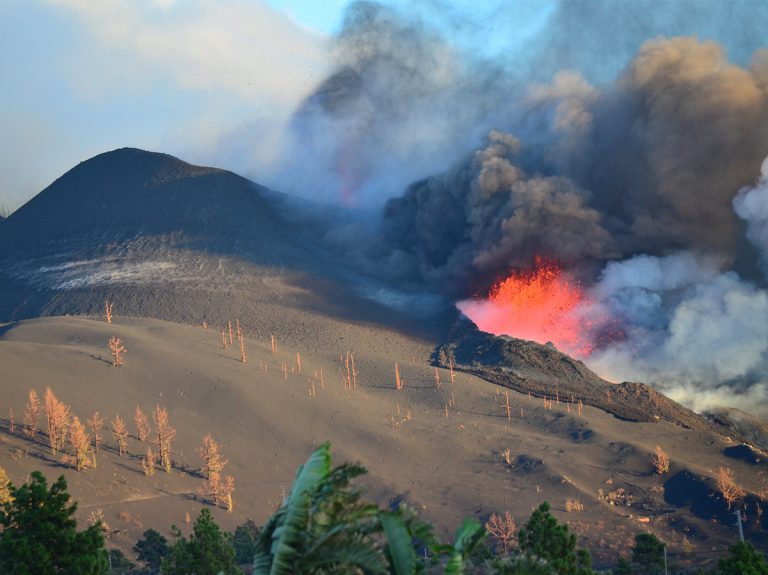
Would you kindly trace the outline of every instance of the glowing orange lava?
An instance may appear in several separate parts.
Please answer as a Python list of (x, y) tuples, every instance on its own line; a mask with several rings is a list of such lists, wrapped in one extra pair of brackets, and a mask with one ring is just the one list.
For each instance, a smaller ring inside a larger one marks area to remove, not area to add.
[(482, 330), (498, 335), (502, 334), (543, 343), (552, 342), (559, 350), (574, 356), (584, 358), (590, 355), (593, 349), (589, 325), (580, 318), (579, 311), (588, 301), (578, 284), (568, 279), (557, 263), (537, 257), (534, 270), (513, 272), (508, 278), (492, 286), (487, 300), (469, 300), (457, 303), (459, 309)]

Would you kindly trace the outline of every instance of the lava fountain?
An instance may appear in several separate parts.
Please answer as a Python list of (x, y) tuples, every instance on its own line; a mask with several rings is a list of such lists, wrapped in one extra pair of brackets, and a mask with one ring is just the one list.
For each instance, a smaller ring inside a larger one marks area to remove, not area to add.
[(493, 285), (486, 299), (463, 300), (457, 303), (457, 307), (482, 330), (498, 335), (505, 334), (516, 338), (536, 341), (543, 344), (551, 341), (559, 350), (578, 358), (587, 358), (594, 349), (592, 330), (593, 321), (584, 321), (584, 311), (593, 307), (578, 283), (570, 279), (557, 262), (537, 257), (533, 269), (513, 272), (509, 277)]

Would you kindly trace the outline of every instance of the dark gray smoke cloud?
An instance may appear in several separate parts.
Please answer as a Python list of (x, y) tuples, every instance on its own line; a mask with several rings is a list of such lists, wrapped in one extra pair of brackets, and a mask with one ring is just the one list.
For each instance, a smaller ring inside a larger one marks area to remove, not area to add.
[[(400, 286), (418, 287), (456, 299), (487, 293), (493, 282), (517, 269), (529, 268), (537, 255), (556, 259), (583, 284), (596, 317), (611, 317), (622, 326), (623, 339), (600, 343), (588, 362), (609, 377), (654, 382), (674, 397), (701, 409), (725, 402), (768, 412), (768, 294), (764, 277), (738, 275), (737, 270), (768, 266), (768, 210), (761, 164), (768, 154), (768, 53), (763, 25), (768, 19), (766, 2), (681, 2), (576, 0), (548, 3), (535, 35), (503, 45), (482, 46), (483, 30), (479, 19), (456, 20), (447, 3), (434, 0), (406, 13), (367, 1), (352, 5), (336, 45), (337, 70), (308, 97), (293, 120), (294, 153), (281, 170), (282, 189), (311, 190), (314, 197), (364, 208), (384, 207), (379, 226), (349, 224), (329, 232), (332, 241), (352, 248), (364, 269)], [(516, 33), (511, 13), (525, 2), (498, 3), (493, 21)], [(424, 6), (440, 10), (441, 29), (425, 24)]]
[[(598, 91), (574, 72), (559, 73), (549, 85), (532, 85), (519, 105), (524, 110), (509, 127), (510, 134), (490, 133), (487, 146), (447, 175), (436, 176), (410, 187), (403, 197), (390, 200), (385, 211), (385, 233), (394, 250), (411, 254), (425, 279), (443, 281), (448, 277), (494, 280), (498, 273), (526, 265), (537, 255), (552, 257), (576, 267), (640, 253), (659, 255), (678, 250), (717, 255), (727, 262), (735, 261), (744, 226), (732, 209), (732, 200), (740, 188), (754, 182), (768, 149), (768, 97), (763, 76), (764, 56), (759, 52), (749, 70), (728, 63), (718, 45), (689, 38), (655, 39), (645, 43), (614, 85)], [(532, 124), (536, 133), (527, 140), (512, 135), (533, 133)]]

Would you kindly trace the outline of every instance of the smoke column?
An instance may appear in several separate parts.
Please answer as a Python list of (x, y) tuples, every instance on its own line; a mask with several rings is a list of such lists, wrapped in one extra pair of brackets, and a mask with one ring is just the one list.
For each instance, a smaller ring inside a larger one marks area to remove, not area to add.
[(440, 26), (427, 24), (424, 7), (397, 10), (372, 2), (353, 3), (333, 47), (336, 68), (305, 100), (292, 119), (287, 155), (273, 172), (274, 186), (287, 191), (303, 192), (317, 201), (380, 214), (375, 225), (328, 226), (328, 240), (347, 247), (347, 261), (357, 261), (362, 270), (400, 288), (433, 293), (460, 303), (490, 301), (507, 279), (528, 277), (540, 258), (556, 263), (567, 281), (569, 325), (588, 325), (588, 344), (576, 346), (589, 365), (612, 380), (645, 380), (698, 410), (723, 403), (768, 412), (768, 297), (764, 270), (768, 269), (768, 195), (765, 159), (768, 154), (768, 54), (762, 22), (768, 21), (768, 5), (761, 2), (609, 2), (577, 0), (547, 3), (534, 33), (515, 29), (514, 9), (523, 17), (525, 2), (499, 3), (493, 16), (517, 41), (484, 46), (480, 17), (455, 18), (449, 3), (438, 3)]

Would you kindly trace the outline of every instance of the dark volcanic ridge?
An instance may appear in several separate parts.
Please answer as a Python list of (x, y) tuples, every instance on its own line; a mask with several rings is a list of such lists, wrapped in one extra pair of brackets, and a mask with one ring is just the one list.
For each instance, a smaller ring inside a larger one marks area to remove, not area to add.
[(741, 438), (743, 434), (734, 427), (717, 420), (710, 420), (684, 407), (643, 383), (628, 382), (613, 384), (601, 378), (582, 363), (558, 351), (552, 346), (505, 336), (497, 336), (478, 330), (469, 320), (461, 319), (451, 333), (448, 342), (438, 347), (433, 358), (437, 366), (470, 373), (495, 384), (540, 398), (573, 404), (575, 410), (578, 402), (598, 408), (624, 420), (642, 422), (667, 421), (684, 428), (700, 431), (706, 430), (726, 434), (735, 432)]

